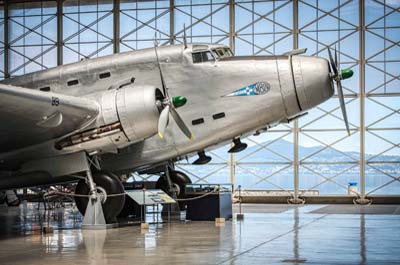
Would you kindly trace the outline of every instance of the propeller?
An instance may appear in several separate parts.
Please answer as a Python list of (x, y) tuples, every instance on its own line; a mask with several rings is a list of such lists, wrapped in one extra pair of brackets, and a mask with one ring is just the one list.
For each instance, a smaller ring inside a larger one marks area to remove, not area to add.
[(347, 115), (344, 98), (343, 89), (341, 84), (341, 80), (347, 79), (351, 77), (353, 75), (353, 71), (350, 69), (339, 70), (340, 63), (337, 58), (337, 55), (336, 46), (334, 51), (335, 53), (333, 58), (330, 48), (328, 46), (328, 51), (330, 63), (331, 71), (331, 77), (336, 83), (337, 91), (340, 105), (344, 122), (345, 122), (346, 129), (349, 136), (350, 136), (350, 132), (348, 120)]
[(158, 134), (160, 138), (164, 138), (166, 128), (167, 128), (169, 122), (169, 118), (170, 114), (180, 129), (190, 141), (193, 139), (193, 135), (180, 116), (176, 109), (186, 104), (187, 100), (186, 98), (182, 96), (170, 97), (168, 92), (168, 88), (166, 85), (163, 75), (159, 59), (157, 47), (157, 43), (155, 41), (154, 44), (155, 51), (161, 82), (163, 95), (163, 99), (158, 101), (157, 103), (162, 109), (159, 117), (158, 126)]

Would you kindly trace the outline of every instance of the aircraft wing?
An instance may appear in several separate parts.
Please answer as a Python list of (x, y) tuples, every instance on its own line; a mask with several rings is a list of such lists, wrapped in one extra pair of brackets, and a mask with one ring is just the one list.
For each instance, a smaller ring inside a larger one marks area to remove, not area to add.
[(0, 153), (10, 151), (27, 146), (35, 144), (62, 136), (81, 128), (92, 122), (99, 112), (99, 105), (94, 101), (89, 99), (30, 89), (8, 85), (0, 84)]

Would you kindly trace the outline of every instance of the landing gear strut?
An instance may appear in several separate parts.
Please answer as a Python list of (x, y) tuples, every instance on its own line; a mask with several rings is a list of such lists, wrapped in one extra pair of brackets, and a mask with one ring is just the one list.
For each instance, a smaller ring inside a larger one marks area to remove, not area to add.
[[(123, 208), (125, 201), (125, 196), (114, 196), (110, 197), (109, 195), (116, 194), (120, 194), (124, 193), (124, 187), (118, 177), (111, 173), (101, 172), (92, 176), (90, 172), (87, 172), (87, 180), (81, 179), (78, 183), (75, 190), (75, 194), (80, 195), (89, 195), (89, 198), (76, 196), (75, 201), (78, 209), (85, 217), (84, 222), (85, 224), (87, 213), (86, 215), (88, 205), (98, 212), (101, 209), (95, 208), (100, 205), (104, 216), (105, 223), (109, 224), (117, 222), (116, 218)], [(98, 216), (100, 220), (92, 220), (94, 222), (101, 222), (101, 218), (97, 213), (93, 217)], [(95, 204), (99, 202), (102, 204)]]
[[(169, 175), (171, 183), (169, 185), (167, 176), (164, 174), (161, 175), (156, 184), (156, 189), (161, 189), (168, 194), (174, 197), (173, 193), (175, 193), (176, 197), (179, 199), (183, 199), (186, 197), (185, 192), (185, 185), (188, 184), (192, 183), (190, 179), (187, 175), (182, 172), (173, 170), (174, 169), (169, 168)], [(179, 206), (180, 210), (184, 210), (187, 203), (183, 202), (179, 202)]]

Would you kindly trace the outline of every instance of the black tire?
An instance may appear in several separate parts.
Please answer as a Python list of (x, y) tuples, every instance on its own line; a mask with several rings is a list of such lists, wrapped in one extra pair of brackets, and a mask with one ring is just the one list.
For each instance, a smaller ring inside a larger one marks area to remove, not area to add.
[(18, 207), (20, 204), (22, 202), (18, 199), (10, 202), (7, 200), (6, 202), (7, 206), (12, 207)]
[[(179, 171), (170, 171), (170, 176), (172, 184), (177, 186), (178, 190), (177, 195), (178, 199), (182, 199), (186, 198), (185, 189), (185, 185), (188, 184), (192, 183), (191, 179), (184, 173)], [(161, 175), (156, 184), (156, 188), (162, 190), (168, 194), (171, 195), (169, 192), (167, 179), (165, 174)], [(179, 202), (179, 208), (184, 211), (186, 204), (185, 202)]]
[[(124, 192), (124, 188), (122, 182), (118, 178), (118, 177), (111, 173), (100, 172), (93, 176), (93, 179), (96, 184), (96, 187), (100, 187), (106, 191), (107, 195), (115, 194), (119, 194)], [(116, 218), (123, 208), (125, 201), (125, 196), (117, 196), (113, 197), (107, 197), (106, 201), (102, 205), (104, 216), (107, 223), (113, 223), (117, 221)], [(87, 185), (85, 180), (81, 179), (78, 183), (75, 190), (75, 194), (85, 195), (89, 195), (89, 188)], [(75, 202), (78, 209), (84, 216), (88, 202), (88, 198), (84, 197), (75, 197)]]
[(0, 204), (2, 204), (6, 202), (6, 193), (2, 191), (0, 191)]
[(7, 206), (12, 207), (17, 207), (19, 206), (21, 202), (18, 196), (17, 195), (15, 190), (13, 190), (14, 196), (13, 195), (11, 200), (9, 197), (8, 198), (6, 193), (6, 197), (5, 201), (7, 205)]

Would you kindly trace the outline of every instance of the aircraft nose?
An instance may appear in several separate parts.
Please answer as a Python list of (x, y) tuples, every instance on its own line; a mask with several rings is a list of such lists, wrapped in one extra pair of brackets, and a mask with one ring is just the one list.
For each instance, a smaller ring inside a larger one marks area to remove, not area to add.
[(334, 89), (333, 82), (330, 76), (329, 61), (323, 58), (300, 56), (293, 56), (293, 66), (296, 88), (300, 104), (303, 111), (310, 109), (320, 104), (330, 98), (334, 93)]

